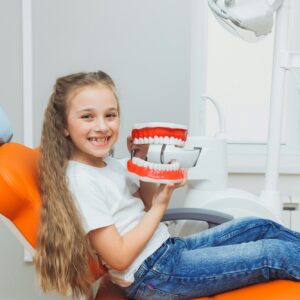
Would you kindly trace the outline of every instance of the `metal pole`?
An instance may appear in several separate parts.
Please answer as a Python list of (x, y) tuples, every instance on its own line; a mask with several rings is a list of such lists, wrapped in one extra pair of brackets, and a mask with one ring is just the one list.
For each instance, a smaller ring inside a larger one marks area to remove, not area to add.
[(190, 106), (189, 113), (189, 135), (204, 135), (205, 131), (205, 103), (201, 97), (206, 91), (207, 65), (206, 63), (207, 59), (207, 9), (207, 5), (206, 1), (192, 0), (191, 5), (191, 25), (190, 48), (190, 97), (189, 102)]
[(22, 26), (23, 60), (23, 140), (25, 145), (29, 147), (33, 147), (33, 90), (32, 59), (32, 0), (22, 0)]
[(280, 145), (281, 139), (282, 117), (284, 94), (286, 79), (286, 70), (281, 66), (283, 54), (287, 51), (288, 39), (289, 9), (290, 11), (290, 0), (285, 0), (279, 10), (277, 12), (274, 45), (272, 79), (270, 104), (269, 121), (268, 144), (266, 165), (265, 186), (261, 196), (266, 205), (273, 208), (274, 212), (280, 215), (281, 213), (280, 196), (278, 189), (279, 166), (280, 160)]

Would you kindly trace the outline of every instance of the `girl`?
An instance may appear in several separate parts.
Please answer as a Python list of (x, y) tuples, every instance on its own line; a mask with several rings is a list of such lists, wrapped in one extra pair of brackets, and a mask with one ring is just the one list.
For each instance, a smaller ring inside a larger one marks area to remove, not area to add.
[[(186, 181), (176, 184), (162, 184), (158, 186), (150, 183), (141, 182), (139, 187), (129, 179), (123, 166), (116, 160), (109, 156), (118, 137), (120, 122), (120, 109), (113, 81), (106, 73), (100, 71), (93, 73), (80, 73), (67, 76), (58, 79), (46, 110), (41, 142), (40, 174), (43, 203), (35, 264), (44, 291), (54, 288), (64, 295), (71, 291), (74, 296), (86, 295), (90, 292), (91, 279), (88, 266), (88, 258), (96, 252), (108, 270), (111, 279), (115, 284), (119, 285), (130, 299), (187, 299), (215, 294), (243, 286), (278, 278), (300, 280), (300, 234), (289, 230), (269, 220), (254, 218), (237, 219), (204, 232), (183, 238), (170, 238), (166, 227), (160, 221), (167, 207), (173, 190), (184, 185)], [(134, 149), (137, 156), (144, 158), (147, 153), (147, 147), (139, 145), (139, 149), (129, 141), (129, 150)]]

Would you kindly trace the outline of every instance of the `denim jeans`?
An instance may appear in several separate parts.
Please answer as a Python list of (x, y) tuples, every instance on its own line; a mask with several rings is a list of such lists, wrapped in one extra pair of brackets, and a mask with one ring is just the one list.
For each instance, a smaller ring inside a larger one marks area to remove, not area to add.
[(156, 252), (146, 259), (135, 274), (135, 282), (128, 287), (124, 289), (128, 298), (133, 299), (151, 300), (160, 299), (188, 299), (213, 295), (219, 293), (255, 283), (264, 282), (274, 279), (283, 279), (300, 280), (300, 233), (292, 231), (270, 220), (248, 217), (233, 220), (205, 231), (182, 238), (177, 237), (168, 239)]

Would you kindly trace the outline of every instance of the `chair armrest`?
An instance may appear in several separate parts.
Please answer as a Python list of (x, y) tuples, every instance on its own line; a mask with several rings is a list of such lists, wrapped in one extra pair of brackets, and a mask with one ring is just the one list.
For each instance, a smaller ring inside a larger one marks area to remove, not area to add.
[(199, 208), (174, 208), (172, 209), (168, 209), (165, 213), (162, 219), (162, 221), (182, 220), (195, 220), (204, 221), (208, 223), (210, 227), (224, 223), (233, 219), (233, 216), (232, 216), (228, 214), (212, 210)]

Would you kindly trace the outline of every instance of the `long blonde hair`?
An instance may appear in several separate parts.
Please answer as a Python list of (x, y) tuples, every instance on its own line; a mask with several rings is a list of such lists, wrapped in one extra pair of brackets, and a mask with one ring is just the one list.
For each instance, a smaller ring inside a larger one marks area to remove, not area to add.
[(39, 173), (40, 171), (40, 186), (42, 197), (41, 221), (38, 234), (35, 261), (36, 274), (42, 288), (45, 292), (55, 289), (64, 296), (71, 293), (75, 297), (89, 294), (92, 281), (92, 276), (89, 266), (89, 260), (94, 254), (82, 225), (80, 214), (77, 210), (68, 187), (68, 182), (66, 176), (66, 168), (72, 152), (72, 142), (64, 133), (64, 129), (67, 128), (67, 113), (70, 94), (80, 88), (101, 84), (110, 87), (118, 101), (113, 81), (106, 73), (100, 71), (96, 72), (71, 74), (57, 79), (45, 113), (41, 139)]

